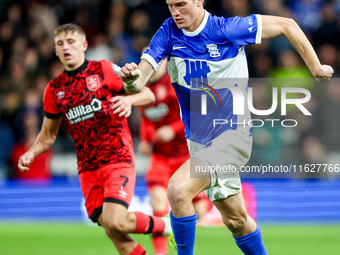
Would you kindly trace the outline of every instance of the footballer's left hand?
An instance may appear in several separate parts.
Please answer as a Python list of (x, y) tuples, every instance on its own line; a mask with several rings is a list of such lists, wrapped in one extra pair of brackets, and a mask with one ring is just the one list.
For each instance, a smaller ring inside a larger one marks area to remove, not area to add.
[(114, 115), (119, 113), (119, 117), (128, 117), (131, 115), (131, 111), (132, 103), (128, 96), (117, 96), (110, 99), (110, 103), (111, 102), (115, 104), (112, 107)]

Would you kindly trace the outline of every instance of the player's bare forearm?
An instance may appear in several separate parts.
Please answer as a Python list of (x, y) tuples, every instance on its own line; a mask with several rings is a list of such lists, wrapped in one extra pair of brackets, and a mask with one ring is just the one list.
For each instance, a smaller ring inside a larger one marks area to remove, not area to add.
[(321, 64), (311, 44), (301, 29), (298, 25), (293, 19), (273, 16), (262, 15), (263, 26), (262, 35), (262, 39), (268, 39), (283, 35), (287, 38), (303, 59), (313, 76), (317, 78), (330, 78), (333, 73), (333, 69), (329, 66)]
[(43, 123), (41, 130), (35, 142), (34, 143), (27, 152), (20, 157), (18, 163), (18, 167), (21, 171), (25, 171), (29, 170), (28, 166), (31, 164), (34, 159), (35, 158), (49, 149), (50, 149), (54, 142), (57, 136), (60, 124), (62, 118), (56, 119), (49, 119), (45, 117)]
[(47, 132), (43, 129), (42, 129), (39, 134), (35, 142), (29, 150), (31, 152), (35, 155), (33, 156), (36, 157), (47, 151), (49, 149), (50, 149), (56, 139), (57, 135), (58, 134), (52, 134)]
[(134, 63), (127, 64), (120, 70), (119, 75), (122, 80), (124, 83), (124, 88), (128, 93), (133, 94), (140, 93), (148, 81), (155, 72), (151, 64), (147, 61), (143, 59), (139, 65), (138, 66)]
[(119, 114), (119, 117), (129, 117), (131, 114), (131, 108), (132, 106), (136, 106), (138, 107), (147, 105), (155, 101), (155, 97), (154, 95), (149, 88), (145, 87), (144, 87), (140, 93), (134, 94), (128, 94), (128, 92), (126, 96), (117, 96), (109, 100), (113, 103), (112, 109), (114, 114)]
[(141, 91), (140, 93), (126, 96), (131, 100), (132, 106), (138, 107), (145, 106), (154, 102), (155, 102), (155, 97), (153, 93), (148, 87), (144, 87)]

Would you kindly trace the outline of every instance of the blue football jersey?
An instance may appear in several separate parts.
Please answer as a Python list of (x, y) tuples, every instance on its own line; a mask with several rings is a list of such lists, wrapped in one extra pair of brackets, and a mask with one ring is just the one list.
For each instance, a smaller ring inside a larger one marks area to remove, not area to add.
[[(163, 60), (168, 59), (167, 69), (180, 104), (181, 116), (186, 128), (185, 134), (188, 139), (201, 144), (206, 144), (225, 131), (232, 129), (251, 134), (251, 129), (247, 123), (250, 119), (250, 113), (247, 106), (248, 68), (244, 45), (261, 43), (262, 27), (262, 20), (260, 15), (253, 15), (246, 17), (236, 17), (232, 18), (216, 17), (205, 11), (205, 15), (201, 24), (195, 31), (191, 32), (178, 28), (172, 17), (166, 20), (151, 40), (150, 46), (143, 55), (141, 59), (146, 59), (153, 67), (157, 71)], [(244, 114), (236, 114), (234, 102), (237, 96), (245, 99), (237, 102), (244, 102)], [(214, 125), (217, 123), (224, 123), (224, 125)]]

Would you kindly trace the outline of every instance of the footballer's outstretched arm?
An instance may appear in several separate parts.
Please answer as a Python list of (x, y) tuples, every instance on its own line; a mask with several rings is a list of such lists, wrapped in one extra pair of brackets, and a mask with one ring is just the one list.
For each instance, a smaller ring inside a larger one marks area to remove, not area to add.
[(327, 65), (322, 65), (319, 60), (312, 46), (307, 38), (301, 29), (298, 25), (293, 19), (266, 15), (261, 15), (262, 19), (262, 39), (268, 39), (283, 35), (287, 38), (297, 51), (303, 59), (312, 74), (316, 78), (331, 78), (334, 71), (332, 67)]
[(147, 60), (143, 59), (142, 60), (138, 66), (134, 63), (129, 63), (124, 66), (119, 72), (120, 77), (124, 83), (124, 87), (127, 92), (131, 94), (133, 94), (141, 92), (143, 88), (155, 72), (155, 71), (152, 66)]
[(155, 96), (151, 90), (147, 87), (143, 87), (143, 88), (139, 94), (132, 94), (125, 96), (130, 99), (131, 103), (132, 106), (139, 107), (148, 105), (154, 102), (155, 102)]
[(18, 163), (18, 168), (22, 171), (24, 172), (29, 170), (28, 166), (31, 164), (35, 157), (36, 157), (48, 150), (53, 144), (57, 136), (60, 125), (62, 118), (63, 117), (61, 117), (57, 119), (52, 119), (45, 117), (44, 118), (42, 126), (42, 127), (39, 134), (38, 135), (36, 140), (29, 150), (20, 157)]

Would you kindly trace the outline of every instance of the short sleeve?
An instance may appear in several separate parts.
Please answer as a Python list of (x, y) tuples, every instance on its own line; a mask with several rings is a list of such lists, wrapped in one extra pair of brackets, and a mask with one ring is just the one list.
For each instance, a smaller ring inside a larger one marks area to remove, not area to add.
[(116, 73), (119, 67), (111, 62), (106, 60), (102, 60), (101, 62), (104, 74), (104, 78), (110, 89), (121, 94), (124, 94), (125, 92), (123, 85), (123, 81), (120, 78)]
[(262, 20), (261, 15), (254, 15), (254, 14), (247, 17), (236, 17), (224, 19), (224, 23), (221, 27), (229, 40), (236, 46), (240, 46), (252, 44), (260, 44), (262, 35)]
[(61, 117), (62, 115), (62, 113), (58, 107), (53, 97), (52, 96), (50, 84), (48, 84), (45, 89), (44, 94), (43, 102), (44, 106), (44, 116), (51, 119), (57, 119)]
[(157, 71), (161, 65), (162, 61), (166, 58), (170, 50), (169, 49), (169, 43), (168, 45), (169, 39), (168, 39), (170, 32), (169, 23), (167, 19), (153, 37), (150, 43), (149, 47), (144, 53), (141, 58), (147, 60), (153, 67), (155, 71)]

